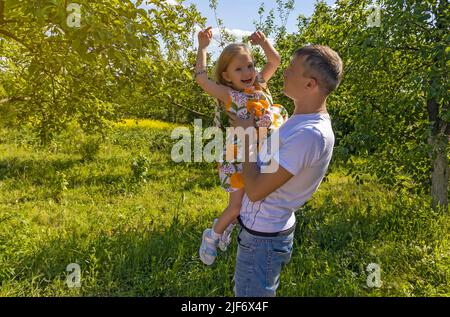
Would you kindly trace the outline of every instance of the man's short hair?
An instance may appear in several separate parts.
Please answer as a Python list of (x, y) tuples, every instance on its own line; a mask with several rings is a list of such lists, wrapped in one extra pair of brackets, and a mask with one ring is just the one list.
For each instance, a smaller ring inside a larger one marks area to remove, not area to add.
[(294, 56), (298, 57), (305, 56), (304, 61), (305, 72), (303, 76), (310, 76), (316, 79), (320, 88), (328, 95), (338, 87), (341, 81), (343, 74), (343, 64), (341, 59), (337, 52), (327, 46), (319, 45), (308, 45), (297, 50)]

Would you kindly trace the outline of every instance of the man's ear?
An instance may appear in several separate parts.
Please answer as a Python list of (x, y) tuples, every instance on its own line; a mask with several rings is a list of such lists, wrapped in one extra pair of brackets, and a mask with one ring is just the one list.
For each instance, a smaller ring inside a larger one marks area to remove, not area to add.
[(316, 79), (314, 78), (310, 78), (307, 83), (306, 85), (308, 89), (314, 89), (318, 87), (318, 83)]

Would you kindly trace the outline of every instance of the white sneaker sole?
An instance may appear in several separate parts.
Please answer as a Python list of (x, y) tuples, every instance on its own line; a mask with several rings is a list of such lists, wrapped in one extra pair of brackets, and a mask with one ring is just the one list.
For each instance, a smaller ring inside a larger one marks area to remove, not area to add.
[(209, 229), (205, 229), (202, 236), (202, 243), (199, 250), (199, 256), (200, 258), (203, 263), (209, 266), (213, 264), (215, 260), (216, 257), (209, 255), (205, 253), (205, 248), (203, 245), (203, 241), (205, 240), (205, 236), (207, 233)]

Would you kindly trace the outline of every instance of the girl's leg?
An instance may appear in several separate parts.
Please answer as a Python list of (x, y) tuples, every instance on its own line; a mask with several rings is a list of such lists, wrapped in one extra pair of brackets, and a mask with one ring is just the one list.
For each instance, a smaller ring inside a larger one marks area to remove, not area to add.
[(242, 188), (229, 194), (229, 201), (228, 205), (224, 210), (213, 227), (214, 233), (218, 234), (222, 234), (230, 224), (235, 223), (241, 209), (242, 199), (244, 195), (244, 188)]
[[(243, 183), (241, 175), (236, 173), (231, 175), (227, 173), (231, 168), (230, 164), (219, 167), (219, 174), (222, 184), (227, 184), (226, 188), (230, 188), (238, 189), (229, 194), (229, 201), (228, 205), (223, 212), (218, 221), (213, 224), (213, 228), (205, 229), (202, 236), (202, 241), (199, 252), (199, 256), (203, 263), (209, 265), (213, 264), (217, 255), (216, 247), (218, 247), (223, 251), (225, 251), (229, 242), (229, 237), (233, 227), (231, 224), (235, 222), (239, 214), (244, 193)], [(233, 170), (239, 169), (234, 166)]]

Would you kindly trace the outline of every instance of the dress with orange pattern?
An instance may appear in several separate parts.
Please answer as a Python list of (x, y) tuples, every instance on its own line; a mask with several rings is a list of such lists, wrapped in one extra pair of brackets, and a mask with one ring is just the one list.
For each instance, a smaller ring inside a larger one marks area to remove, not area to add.
[[(288, 114), (285, 108), (278, 104), (273, 104), (272, 96), (267, 88), (264, 88), (259, 84), (264, 82), (262, 78), (258, 75), (253, 87), (244, 91), (230, 90), (230, 100), (225, 106), (221, 105), (216, 105), (215, 117), (214, 124), (222, 130), (225, 135), (226, 128), (231, 126), (227, 112), (235, 114), (240, 117), (247, 118), (249, 111), (254, 110), (255, 116), (255, 128), (262, 127), (267, 128), (267, 137), (275, 130), (279, 128), (288, 118)], [(239, 140), (232, 139), (226, 140), (226, 145), (223, 151), (223, 161), (218, 164), (218, 168), (221, 185), (227, 192), (233, 192), (244, 187), (244, 183), (242, 173), (242, 163), (238, 162), (242, 158)], [(233, 160), (227, 160), (227, 150), (228, 152), (228, 158), (233, 157)]]

